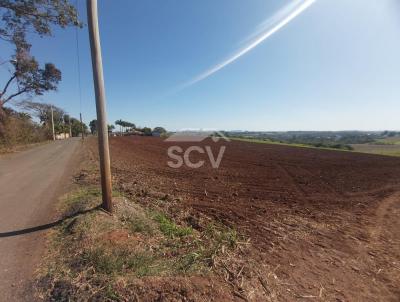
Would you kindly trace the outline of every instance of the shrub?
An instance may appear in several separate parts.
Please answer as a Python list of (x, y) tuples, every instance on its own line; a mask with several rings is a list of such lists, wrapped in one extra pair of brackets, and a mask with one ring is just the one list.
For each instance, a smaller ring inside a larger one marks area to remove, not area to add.
[(163, 214), (160, 213), (155, 215), (155, 219), (159, 224), (160, 231), (165, 235), (171, 238), (188, 236), (188, 235), (192, 234), (193, 230), (192, 228), (188, 227), (184, 227), (176, 225), (174, 222)]
[(21, 145), (35, 143), (43, 141), (50, 137), (50, 132), (48, 128), (40, 126), (32, 121), (31, 117), (27, 114), (23, 113), (19, 113), (9, 108), (5, 108), (0, 114), (1, 115), (0, 122), (0, 144), (4, 147), (12, 147), (16, 145)]

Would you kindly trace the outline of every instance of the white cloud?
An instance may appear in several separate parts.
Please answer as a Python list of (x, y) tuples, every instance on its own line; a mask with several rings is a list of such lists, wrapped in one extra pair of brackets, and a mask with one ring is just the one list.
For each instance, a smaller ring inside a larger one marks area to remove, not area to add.
[(207, 78), (238, 59), (256, 47), (261, 43), (277, 32), (288, 24), (313, 4), (317, 0), (294, 0), (258, 26), (254, 32), (246, 38), (247, 44), (229, 57), (221, 62), (195, 77), (191, 80), (179, 86), (177, 90), (181, 90)]

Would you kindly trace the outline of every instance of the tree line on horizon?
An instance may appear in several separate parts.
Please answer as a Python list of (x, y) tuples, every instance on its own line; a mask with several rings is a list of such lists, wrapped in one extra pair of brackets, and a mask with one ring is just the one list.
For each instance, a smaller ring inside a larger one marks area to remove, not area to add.
[[(119, 126), (119, 132), (122, 136), (123, 133), (130, 133), (135, 132), (135, 134), (140, 134), (146, 136), (151, 136), (157, 133), (157, 135), (163, 135), (167, 133), (166, 129), (162, 127), (155, 127), (154, 129), (147, 127), (142, 127), (136, 126), (136, 124), (131, 122), (125, 121), (121, 119), (117, 120), (114, 124)], [(90, 131), (93, 135), (97, 134), (97, 120), (95, 119), (91, 121), (90, 120), (89, 127)], [(109, 134), (113, 133), (113, 130), (115, 130), (115, 126), (113, 124), (109, 124), (108, 126), (108, 130)]]

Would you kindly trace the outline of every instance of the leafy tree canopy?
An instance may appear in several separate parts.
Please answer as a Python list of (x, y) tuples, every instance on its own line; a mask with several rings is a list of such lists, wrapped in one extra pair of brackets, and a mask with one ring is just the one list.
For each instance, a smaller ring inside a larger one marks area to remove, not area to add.
[(96, 119), (92, 120), (89, 124), (89, 126), (91, 133), (91, 134), (95, 134), (97, 131), (97, 120)]
[(78, 119), (74, 118), (67, 114), (66, 114), (64, 110), (58, 107), (51, 104), (46, 104), (37, 102), (29, 101), (25, 101), (18, 104), (18, 106), (25, 112), (18, 113), (22, 116), (25, 115), (29, 117), (32, 116), (36, 117), (42, 125), (46, 127), (50, 127), (51, 123), (51, 112), (53, 109), (53, 116), (55, 128), (56, 133), (69, 133), (69, 129), (71, 125), (71, 131), (73, 136), (78, 136), (82, 131), (82, 124), (85, 132), (87, 126), (83, 123), (81, 123)]
[(153, 129), (153, 133), (154, 132), (162, 134), (167, 132), (165, 128), (161, 127), (156, 127)]
[(26, 37), (27, 33), (35, 33), (41, 36), (50, 36), (52, 33), (52, 26), (57, 26), (64, 28), (71, 25), (80, 26), (75, 8), (70, 4), (68, 0), (0, 0), (0, 39), (13, 44), (15, 47), (15, 52), (10, 61), (11, 66), (10, 77), (5, 83), (0, 91), (0, 109), (7, 102), (16, 97), (23, 94), (27, 94), (31, 96), (40, 95), (47, 91), (56, 90), (58, 84), (61, 79), (61, 71), (56, 68), (54, 64), (46, 63), (42, 68), (37, 61), (30, 53), (31, 46)]
[(32, 115), (39, 119), (39, 120), (42, 124), (47, 125), (51, 124), (51, 112), (53, 108), (53, 115), (55, 123), (55, 124), (60, 123), (64, 123), (64, 117), (65, 113), (64, 110), (56, 106), (49, 104), (42, 103), (30, 101), (24, 101), (19, 104), (19, 107), (28, 112)]
[(152, 129), (147, 127), (145, 127), (142, 129), (142, 133), (143, 132), (145, 136), (151, 136), (152, 134)]
[(82, 125), (83, 127), (83, 131), (86, 132), (88, 128), (86, 124), (82, 123), (77, 119), (75, 118), (71, 118), (71, 128), (72, 136), (75, 137), (80, 135), (82, 131)]
[(64, 28), (71, 25), (80, 26), (82, 24), (78, 21), (77, 12), (74, 6), (70, 4), (68, 0), (0, 0), (2, 26), (0, 29), (0, 38), (6, 41), (14, 43), (19, 48), (28, 48), (29, 44), (26, 40), (26, 32), (33, 32), (41, 36), (48, 36), (52, 34), (51, 26), (55, 25)]
[[(44, 92), (57, 89), (57, 85), (61, 79), (61, 71), (56, 68), (54, 64), (50, 63), (45, 64), (44, 68), (40, 68), (38, 63), (35, 58), (30, 56), (28, 52), (24, 50), (17, 50), (17, 53), (11, 63), (14, 70), (11, 76), (4, 86), (3, 90), (0, 93), (0, 107), (15, 97), (22, 94), (35, 95), (43, 95)], [(17, 84), (15, 88), (12, 92), (7, 94), (11, 84), (16, 82)]]
[(120, 126), (122, 131), (122, 128), (134, 128), (132, 129), (136, 128), (136, 125), (133, 123), (120, 119), (116, 121), (115, 120), (115, 124)]

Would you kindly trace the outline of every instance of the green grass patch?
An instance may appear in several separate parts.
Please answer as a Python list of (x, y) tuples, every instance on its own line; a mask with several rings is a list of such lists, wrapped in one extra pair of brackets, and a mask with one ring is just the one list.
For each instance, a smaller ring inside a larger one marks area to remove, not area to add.
[(392, 156), (396, 157), (400, 156), (400, 145), (394, 144), (354, 144), (356, 145), (352, 145), (354, 149), (356, 152), (374, 154), (384, 156)]
[(231, 137), (229, 138), (233, 140), (246, 142), (264, 144), (269, 144), (287, 146), (305, 148), (317, 149), (324, 150), (343, 151), (348, 152), (352, 151), (352, 149), (351, 145), (341, 144), (332, 144), (314, 143), (310, 144), (294, 143), (290, 143), (275, 141), (268, 139), (245, 138), (239, 137)]
[(143, 212), (143, 214), (141, 213), (137, 213), (125, 214), (121, 215), (121, 221), (125, 223), (129, 231), (133, 233), (141, 233), (149, 235), (154, 235), (156, 232), (156, 227), (154, 222)]
[(393, 137), (389, 137), (375, 140), (375, 141), (370, 144), (379, 145), (400, 145), (400, 138), (399, 136), (395, 136)]
[(235, 230), (225, 227), (209, 223), (199, 238), (195, 238), (190, 243), (191, 248), (185, 253), (177, 259), (174, 266), (177, 271), (186, 273), (203, 271), (212, 268), (215, 260), (220, 254), (224, 254), (227, 250), (235, 250), (239, 241), (239, 235)]
[(154, 274), (152, 270), (155, 260), (151, 253), (141, 252), (132, 252), (130, 249), (121, 247), (112, 248), (108, 247), (95, 247), (95, 248), (86, 250), (82, 256), (85, 266), (92, 266), (97, 272), (108, 275), (115, 274), (120, 274), (128, 271), (135, 274), (136, 276), (141, 277)]
[(149, 234), (153, 234), (154, 232), (154, 230), (151, 224), (150, 224), (145, 220), (140, 218), (136, 218), (136, 219), (129, 220), (129, 224), (130, 228), (133, 232), (145, 233)]
[(60, 205), (60, 211), (65, 212), (70, 212), (74, 210), (84, 209), (91, 205), (95, 204), (99, 204), (98, 200), (101, 195), (101, 193), (99, 189), (92, 187), (88, 187), (82, 188), (69, 193), (62, 198)]
[(182, 237), (190, 235), (193, 233), (193, 229), (190, 227), (185, 227), (179, 226), (175, 223), (163, 213), (158, 213), (154, 215), (154, 220), (158, 222), (160, 231), (166, 236), (170, 238)]
[(352, 151), (350, 146), (344, 145), (332, 145), (331, 147), (325, 146), (320, 146), (317, 144), (311, 145), (311, 144), (289, 143), (273, 141), (268, 139), (239, 138), (235, 137), (229, 138), (233, 140), (246, 142), (264, 144), (269, 144), (287, 146), (305, 148), (317, 149), (324, 150), (343, 151), (347, 152)]
[[(102, 193), (100, 188), (92, 186), (85, 187), (81, 187), (77, 190), (71, 192), (65, 195), (61, 200), (58, 207), (59, 211), (66, 214), (66, 215), (70, 215), (87, 210), (92, 209), (101, 205), (101, 201)], [(114, 190), (112, 195), (114, 198), (123, 197), (123, 193)]]
[[(182, 217), (182, 222), (175, 221), (160, 210), (146, 209), (139, 204), (124, 198), (116, 199), (113, 216), (96, 209), (101, 202), (101, 192), (95, 187), (85, 187), (68, 194), (62, 199), (61, 208), (67, 214), (64, 222), (54, 229), (49, 247), (50, 256), (45, 270), (42, 274), (45, 296), (56, 301), (60, 292), (74, 300), (90, 300), (92, 292), (84, 289), (92, 289), (98, 293), (98, 297), (124, 301), (117, 285), (122, 280), (127, 284), (145, 276), (176, 276), (205, 275), (211, 273), (215, 266), (215, 259), (229, 254), (230, 258), (235, 250), (239, 237), (235, 231), (220, 225), (209, 223), (200, 232), (185, 225), (186, 218)], [(50, 284), (56, 284), (57, 290), (49, 289)]]

